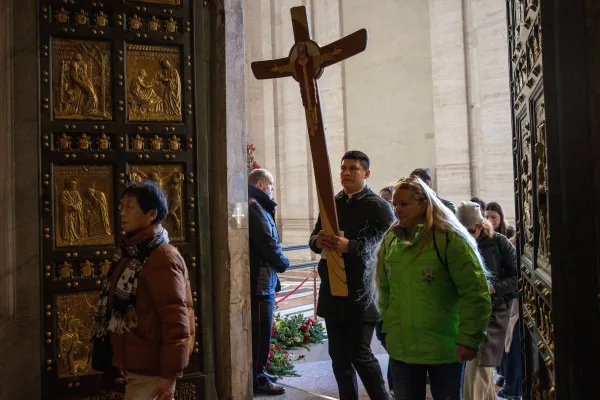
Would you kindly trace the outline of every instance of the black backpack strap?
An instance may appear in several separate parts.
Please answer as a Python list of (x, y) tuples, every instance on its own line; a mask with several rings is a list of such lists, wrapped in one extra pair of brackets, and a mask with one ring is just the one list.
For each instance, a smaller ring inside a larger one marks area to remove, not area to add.
[(446, 251), (444, 259), (442, 259), (437, 243), (436, 237), (436, 233), (435, 228), (432, 228), (433, 241), (437, 256), (441, 263), (446, 267), (448, 267), (447, 251), (449, 243), (449, 237), (448, 232), (445, 233), (446, 241)]

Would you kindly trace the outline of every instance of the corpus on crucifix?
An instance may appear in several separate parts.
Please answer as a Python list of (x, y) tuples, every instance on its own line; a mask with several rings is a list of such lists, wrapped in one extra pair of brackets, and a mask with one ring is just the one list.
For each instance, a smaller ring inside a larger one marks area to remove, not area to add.
[[(286, 77), (292, 77), (298, 82), (305, 112), (317, 191), (322, 228), (327, 234), (340, 236), (326, 139), (318, 85), (318, 80), (326, 67), (348, 58), (365, 50), (367, 43), (367, 31), (362, 29), (322, 48), (311, 39), (309, 23), (305, 7), (295, 7), (291, 9), (291, 14), (295, 43), (287, 57), (278, 59), (254, 62), (250, 65), (256, 79), (270, 79)], [(332, 296), (348, 296), (348, 291), (343, 257), (338, 252), (324, 249), (328, 270)]]

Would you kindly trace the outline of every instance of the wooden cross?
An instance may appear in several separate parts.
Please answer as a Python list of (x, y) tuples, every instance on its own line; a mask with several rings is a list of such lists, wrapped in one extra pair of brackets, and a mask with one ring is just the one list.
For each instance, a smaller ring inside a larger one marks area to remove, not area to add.
[[(318, 85), (317, 81), (327, 66), (334, 64), (364, 51), (367, 45), (367, 31), (362, 29), (322, 48), (311, 39), (310, 28), (306, 8), (302, 6), (291, 8), (291, 14), (295, 43), (287, 57), (273, 60), (254, 62), (250, 65), (256, 79), (271, 79), (291, 76), (299, 83), (303, 106), (304, 106), (316, 183), (322, 229), (331, 235), (340, 236), (331, 172), (328, 154)], [(348, 290), (343, 256), (335, 251), (324, 250), (327, 261), (331, 292), (333, 296), (348, 296)]]

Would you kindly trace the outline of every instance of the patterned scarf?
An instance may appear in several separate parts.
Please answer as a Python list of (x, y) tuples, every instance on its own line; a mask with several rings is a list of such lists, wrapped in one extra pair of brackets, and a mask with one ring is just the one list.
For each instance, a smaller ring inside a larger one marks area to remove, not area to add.
[[(117, 334), (122, 334), (137, 326), (137, 319), (135, 311), (138, 278), (140, 272), (153, 250), (163, 244), (169, 243), (168, 232), (164, 229), (151, 238), (137, 245), (128, 245), (123, 242), (112, 259), (112, 264), (106, 277), (103, 282), (101, 293), (97, 304), (92, 331), (92, 338), (101, 338), (107, 335), (107, 331)], [(111, 306), (110, 315), (107, 315), (108, 293), (112, 275), (123, 254), (130, 258), (125, 267), (121, 276), (118, 280)]]

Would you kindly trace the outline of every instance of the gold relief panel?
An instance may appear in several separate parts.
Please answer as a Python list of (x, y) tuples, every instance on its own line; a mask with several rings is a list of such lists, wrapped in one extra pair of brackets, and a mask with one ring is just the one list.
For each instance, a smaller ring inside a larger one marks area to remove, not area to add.
[(185, 241), (185, 226), (184, 215), (182, 205), (184, 177), (183, 170), (181, 165), (129, 165), (129, 179), (133, 182), (140, 182), (150, 180), (154, 182), (163, 189), (167, 197), (168, 207), (169, 213), (162, 224), (167, 230), (172, 241)]
[(111, 69), (111, 47), (109, 42), (61, 39), (53, 39), (52, 48), (52, 83), (54, 103), (54, 118), (61, 120), (112, 120)]
[(128, 115), (129, 121), (182, 121), (181, 61), (179, 47), (140, 45), (129, 44), (127, 48), (127, 69), (126, 73), (127, 85)]
[(58, 332), (58, 378), (65, 378), (91, 374), (95, 373), (91, 367), (92, 346), (90, 342), (93, 317), (99, 291), (71, 294), (61, 294), (56, 296), (57, 334)]
[(531, 152), (531, 126), (526, 113), (520, 121), (521, 149), (522, 156), (521, 161), (521, 183), (522, 191), (521, 196), (522, 216), (522, 221), (523, 237), (525, 241), (524, 245), (530, 254), (532, 253), (533, 243), (533, 223), (532, 204), (533, 188)]
[(113, 177), (112, 166), (54, 166), (54, 183), (56, 234), (56, 247), (82, 246), (109, 245), (114, 244)]
[(538, 224), (537, 247), (538, 260), (537, 265), (545, 268), (549, 268), (550, 253), (550, 236), (547, 193), (548, 193), (548, 178), (547, 155), (546, 137), (545, 128), (545, 109), (544, 98), (540, 97), (537, 101), (535, 106), (536, 118), (536, 142), (534, 146), (536, 161), (536, 191), (538, 210)]

